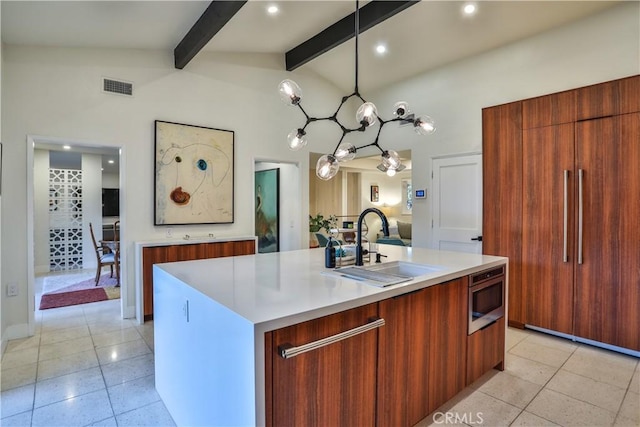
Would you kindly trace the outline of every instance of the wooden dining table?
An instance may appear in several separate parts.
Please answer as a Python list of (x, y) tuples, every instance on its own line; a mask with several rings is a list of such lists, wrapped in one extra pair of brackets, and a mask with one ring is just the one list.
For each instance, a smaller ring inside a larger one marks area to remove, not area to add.
[(116, 276), (117, 282), (116, 287), (120, 287), (120, 264), (119, 262), (120, 252), (119, 248), (120, 244), (120, 240), (100, 240), (101, 245), (108, 247), (114, 254), (115, 268), (116, 272)]

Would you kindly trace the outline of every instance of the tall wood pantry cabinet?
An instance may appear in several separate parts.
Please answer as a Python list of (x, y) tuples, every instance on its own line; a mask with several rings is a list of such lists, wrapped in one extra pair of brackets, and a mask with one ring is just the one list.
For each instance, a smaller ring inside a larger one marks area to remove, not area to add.
[(640, 146), (640, 75), (627, 78), (489, 108), (483, 109), (484, 254), (510, 256), (509, 324), (516, 326), (530, 325), (640, 352)]

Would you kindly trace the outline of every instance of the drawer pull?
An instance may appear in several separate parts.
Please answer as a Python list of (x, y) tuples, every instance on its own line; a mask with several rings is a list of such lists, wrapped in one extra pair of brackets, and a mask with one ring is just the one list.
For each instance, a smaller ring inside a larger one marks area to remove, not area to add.
[(295, 347), (290, 344), (285, 344), (278, 346), (278, 352), (281, 357), (286, 359), (291, 358), (303, 353), (323, 347), (328, 345), (354, 336), (382, 326), (385, 324), (385, 320), (381, 318), (372, 321), (364, 325), (315, 341)]

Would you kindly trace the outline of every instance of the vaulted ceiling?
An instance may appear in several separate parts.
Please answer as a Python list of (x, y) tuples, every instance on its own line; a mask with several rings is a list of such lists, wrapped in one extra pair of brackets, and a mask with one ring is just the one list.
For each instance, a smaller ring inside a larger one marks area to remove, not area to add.
[[(477, 13), (472, 16), (463, 15), (462, 8), (467, 2), (422, 0), (359, 34), (359, 86), (362, 91), (373, 90), (444, 65), (554, 28), (614, 6), (616, 1), (476, 1)], [(2, 0), (2, 43), (19, 45), (106, 48), (158, 49), (172, 52), (211, 4), (205, 1), (10, 1)], [(223, 15), (219, 30), (209, 41), (203, 39), (202, 52), (268, 53), (282, 56), (282, 69), (285, 70), (285, 54), (355, 11), (355, 1), (281, 0), (265, 1), (251, 0), (247, 2), (221, 2), (224, 9), (237, 9), (225, 24)], [(332, 82), (343, 90), (353, 90), (354, 62), (354, 42), (352, 38), (300, 66)], [(364, 12), (369, 2), (361, 1), (361, 22), (369, 20)], [(382, 55), (376, 53), (375, 46), (380, 43), (386, 44), (387, 52)], [(270, 5), (278, 5), (278, 13), (269, 16), (266, 10)], [(338, 30), (332, 29), (326, 32), (335, 35)]]

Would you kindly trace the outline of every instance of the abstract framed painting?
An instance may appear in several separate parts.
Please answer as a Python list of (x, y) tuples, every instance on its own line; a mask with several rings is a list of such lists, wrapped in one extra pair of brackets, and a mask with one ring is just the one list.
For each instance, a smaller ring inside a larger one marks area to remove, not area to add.
[(279, 169), (268, 169), (270, 170), (255, 171), (255, 232), (258, 239), (258, 253), (279, 252)]
[(234, 223), (234, 132), (226, 130), (155, 120), (155, 190), (154, 225), (209, 224)]

